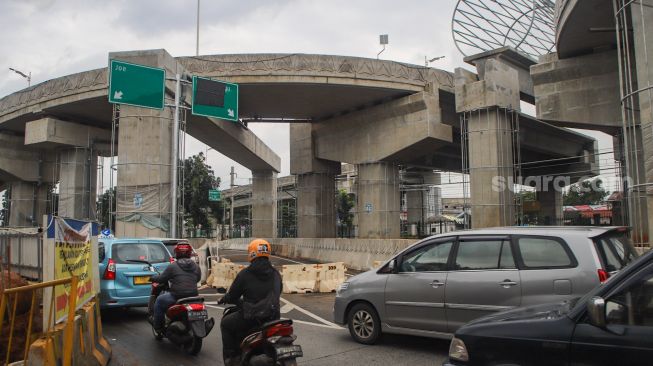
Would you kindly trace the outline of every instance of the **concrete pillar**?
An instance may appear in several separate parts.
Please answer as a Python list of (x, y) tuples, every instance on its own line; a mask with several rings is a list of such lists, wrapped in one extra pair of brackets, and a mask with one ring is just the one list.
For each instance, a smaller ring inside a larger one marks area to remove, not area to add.
[(252, 222), (252, 236), (262, 238), (277, 238), (277, 173), (273, 171), (252, 171)]
[(94, 220), (96, 216), (97, 161), (97, 154), (86, 148), (71, 148), (59, 151), (59, 199), (58, 210), (59, 216), (78, 219), (90, 220)]
[(358, 238), (381, 238), (388, 239), (400, 237), (400, 206), (399, 173), (398, 167), (391, 163), (383, 162), (358, 164), (358, 193), (357, 202)]
[(298, 237), (316, 238), (323, 237), (336, 237), (335, 183), (335, 176), (341, 172), (341, 163), (315, 158), (315, 145), (313, 137), (313, 126), (309, 124), (290, 124), (290, 173), (297, 175), (297, 223)]
[(9, 227), (24, 227), (39, 226), (43, 225), (43, 215), (47, 213), (48, 184), (39, 184), (35, 182), (18, 181), (10, 183), (10, 206)]
[(562, 191), (556, 189), (550, 184), (547, 188), (537, 192), (537, 199), (540, 204), (540, 219), (537, 224), (544, 225), (563, 225), (563, 198)]
[(635, 97), (634, 103), (636, 112), (634, 118), (635, 123), (639, 122), (639, 133), (641, 140), (641, 145), (632, 145), (628, 147), (631, 151), (638, 147), (644, 155), (635, 162), (631, 162), (631, 170), (636, 168), (643, 172), (643, 176), (638, 182), (640, 187), (635, 187), (634, 198), (637, 202), (632, 200), (628, 203), (635, 205), (636, 212), (629, 211), (637, 217), (631, 218), (631, 225), (635, 226), (632, 235), (636, 243), (650, 244), (651, 231), (653, 227), (653, 136), (651, 132), (653, 128), (653, 77), (653, 45), (647, 36), (653, 33), (653, 0), (643, 0), (639, 2), (635, 2), (630, 5), (632, 20), (634, 47), (635, 65), (628, 65), (636, 70), (636, 83), (633, 90), (642, 90)]
[(408, 190), (406, 192), (407, 218), (407, 222), (410, 224), (423, 222), (424, 218), (425, 206), (427, 202), (425, 196), (425, 192), (421, 190)]
[(118, 146), (116, 201), (116, 226), (115, 233), (117, 237), (165, 237), (170, 230), (171, 197), (170, 193), (172, 124), (173, 112), (170, 108), (159, 110), (125, 106), (121, 106)]
[(481, 228), (499, 226), (509, 226), (515, 224), (514, 195), (511, 184), (514, 180), (513, 139), (513, 129), (511, 120), (512, 112), (497, 108), (489, 108), (484, 110), (479, 110), (468, 114), (468, 138), (470, 189), (470, 203), (473, 228)]
[(303, 238), (332, 238), (336, 236), (336, 228), (335, 175), (331, 173), (307, 173), (297, 175), (297, 215), (298, 237)]

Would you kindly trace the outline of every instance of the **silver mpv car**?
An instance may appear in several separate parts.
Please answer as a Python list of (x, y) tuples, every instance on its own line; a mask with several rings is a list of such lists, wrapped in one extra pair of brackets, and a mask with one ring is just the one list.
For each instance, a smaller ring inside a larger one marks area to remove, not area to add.
[(398, 254), (379, 269), (369, 271), (349, 279), (338, 288), (334, 308), (335, 323), (348, 325), (352, 337), (360, 343), (373, 344), (382, 333), (406, 334), (448, 339), (461, 325), (489, 313), (517, 307), (565, 300), (583, 295), (632, 261), (637, 255), (623, 228), (609, 227), (507, 227), (454, 232), (430, 237), (411, 246)]

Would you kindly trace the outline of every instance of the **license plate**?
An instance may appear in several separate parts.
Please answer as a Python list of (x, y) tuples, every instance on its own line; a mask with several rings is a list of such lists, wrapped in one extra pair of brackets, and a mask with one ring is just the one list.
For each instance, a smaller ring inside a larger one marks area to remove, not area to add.
[(189, 311), (188, 314), (188, 319), (191, 320), (203, 320), (208, 318), (208, 314), (206, 310), (202, 310), (200, 311)]
[(276, 354), (278, 359), (296, 358), (301, 357), (303, 356), (303, 352), (301, 346), (299, 345), (292, 345), (290, 346), (279, 346), (275, 347)]
[(134, 283), (136, 285), (150, 284), (150, 280), (151, 276), (136, 276), (132, 278)]

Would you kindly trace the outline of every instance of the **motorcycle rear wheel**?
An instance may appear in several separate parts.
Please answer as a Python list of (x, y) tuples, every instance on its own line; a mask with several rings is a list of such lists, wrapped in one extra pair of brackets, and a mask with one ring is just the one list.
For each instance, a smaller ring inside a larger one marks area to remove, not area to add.
[(292, 358), (294, 359), (290, 359), (282, 360), (277, 362), (277, 366), (297, 366), (297, 364), (296, 359)]
[(195, 356), (199, 353), (202, 347), (202, 338), (194, 336), (192, 341), (184, 345), (184, 349), (187, 354)]

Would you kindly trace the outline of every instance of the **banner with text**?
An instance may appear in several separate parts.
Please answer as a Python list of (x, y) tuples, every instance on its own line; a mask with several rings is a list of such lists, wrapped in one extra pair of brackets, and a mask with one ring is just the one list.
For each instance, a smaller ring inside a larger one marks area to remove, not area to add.
[[(77, 308), (81, 308), (85, 304), (93, 297), (93, 283), (91, 253), (91, 249), (92, 223), (87, 223), (82, 226), (80, 230), (76, 230), (72, 227), (62, 218), (56, 217), (55, 220), (55, 279), (63, 279), (76, 275), (79, 279), (77, 291)], [(55, 286), (55, 300), (56, 316), (57, 322), (64, 320), (68, 313), (68, 295), (70, 291), (70, 284)]]

